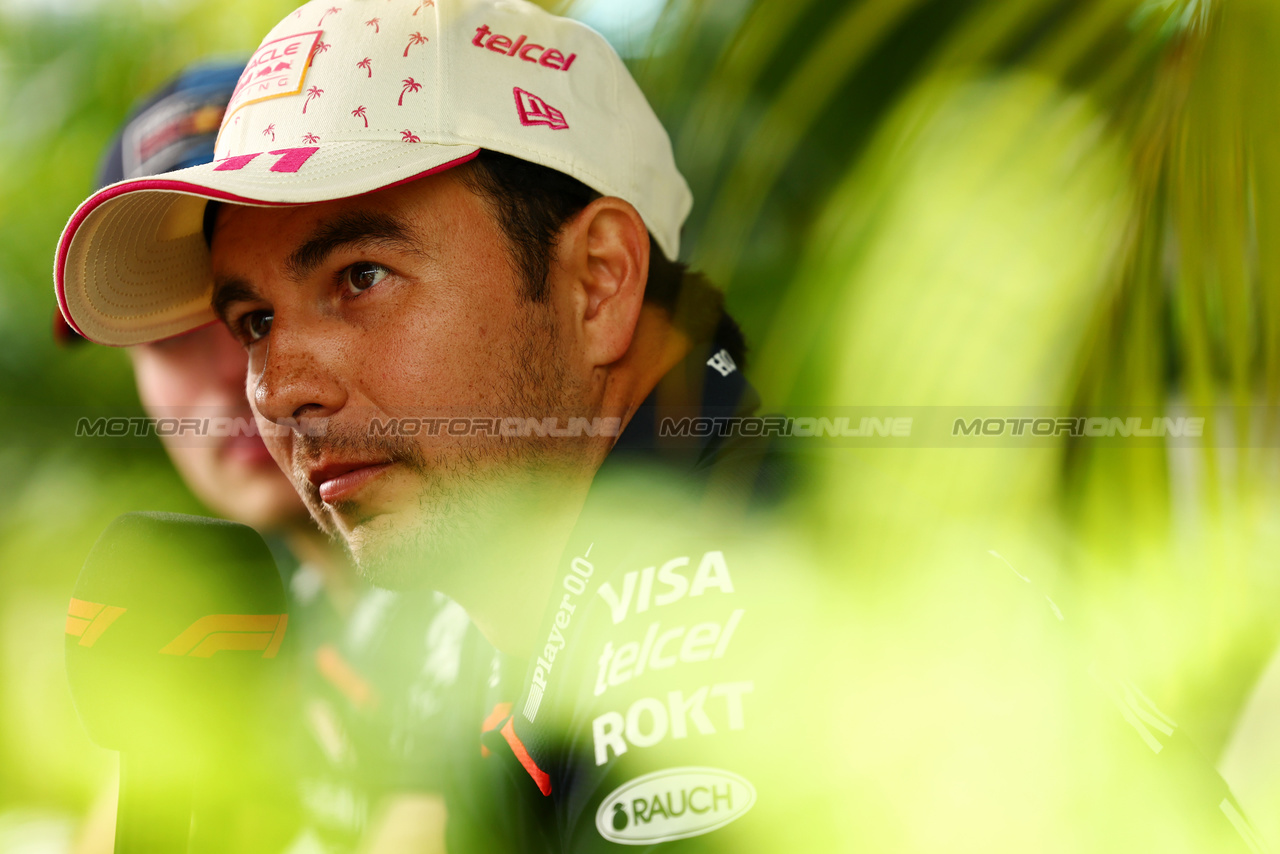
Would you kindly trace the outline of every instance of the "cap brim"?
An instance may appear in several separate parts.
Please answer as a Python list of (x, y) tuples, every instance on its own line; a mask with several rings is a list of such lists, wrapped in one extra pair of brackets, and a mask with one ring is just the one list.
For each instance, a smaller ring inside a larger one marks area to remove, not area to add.
[(161, 175), (124, 181), (98, 191), (76, 210), (60, 238), (54, 273), (59, 308), (72, 329), (91, 341), (112, 346), (129, 346), (172, 337), (215, 320), (210, 305), (212, 278), (210, 255), (203, 234), (203, 210), (208, 199), (251, 205), (300, 205), (357, 196), (441, 172), (472, 159), (480, 151), (477, 146), (361, 140), (277, 150), (212, 162)]

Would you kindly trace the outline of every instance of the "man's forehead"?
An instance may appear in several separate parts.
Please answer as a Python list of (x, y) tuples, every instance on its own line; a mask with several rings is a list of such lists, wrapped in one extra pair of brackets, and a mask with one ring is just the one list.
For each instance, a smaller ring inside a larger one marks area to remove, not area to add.
[(483, 208), (460, 197), (460, 193), (470, 194), (455, 181), (436, 181), (435, 176), (372, 193), (313, 204), (265, 207), (248, 205), (221, 204), (215, 216), (210, 242), (215, 281), (227, 277), (250, 278), (252, 271), (269, 261), (291, 279), (304, 279), (332, 252), (349, 248), (381, 248), (428, 258), (438, 235), (450, 232), (449, 221), (462, 216), (485, 216)]
[(247, 205), (225, 202), (218, 203), (210, 228), (210, 245), (217, 261), (218, 237), (230, 230), (264, 238), (260, 242), (282, 252), (290, 252), (313, 232), (330, 228), (333, 223), (356, 220), (387, 223), (394, 219), (407, 228), (419, 227), (444, 218), (481, 215), (485, 212), (473, 197), (469, 203), (465, 197), (474, 195), (461, 180), (449, 173), (441, 173), (362, 195), (302, 205)]
[(460, 176), (442, 173), (363, 195), (305, 205), (260, 206), (220, 203), (213, 213), (210, 240), (214, 281), (213, 305), (220, 317), (229, 303), (261, 299), (259, 288), (267, 269), (297, 283), (307, 278), (334, 252), (352, 249), (370, 250), (381, 249), (426, 260), (436, 257), (443, 242), (473, 237), (476, 224), (490, 233), (496, 245), (500, 243), (499, 227), (489, 208)]

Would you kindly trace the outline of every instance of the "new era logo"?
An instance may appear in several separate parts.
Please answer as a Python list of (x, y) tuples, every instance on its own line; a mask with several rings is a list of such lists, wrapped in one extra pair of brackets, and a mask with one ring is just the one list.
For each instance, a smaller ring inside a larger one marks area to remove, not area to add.
[(548, 104), (542, 99), (516, 86), (513, 90), (521, 124), (525, 126), (545, 125), (554, 130), (567, 129), (569, 126), (562, 112)]
[(715, 370), (722, 376), (726, 377), (731, 373), (737, 369), (736, 363), (726, 349), (720, 349), (717, 353), (707, 360), (706, 364)]

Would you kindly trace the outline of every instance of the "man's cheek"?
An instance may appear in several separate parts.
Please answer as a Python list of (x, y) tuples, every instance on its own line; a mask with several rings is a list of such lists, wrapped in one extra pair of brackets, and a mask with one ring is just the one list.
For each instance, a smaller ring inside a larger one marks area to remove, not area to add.
[(229, 475), (224, 465), (219, 461), (215, 447), (207, 440), (202, 444), (197, 440), (183, 442), (175, 438), (170, 438), (164, 442), (167, 451), (176, 468), (199, 498), (205, 500), (225, 489)]
[(275, 462), (286, 474), (290, 473), (292, 467), (290, 450), (293, 431), (288, 425), (281, 425), (264, 418), (255, 411), (254, 416), (259, 434)]

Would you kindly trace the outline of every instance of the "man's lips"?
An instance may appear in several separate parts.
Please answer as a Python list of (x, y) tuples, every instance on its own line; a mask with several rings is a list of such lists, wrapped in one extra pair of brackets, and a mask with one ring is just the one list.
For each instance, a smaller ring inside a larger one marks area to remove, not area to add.
[(219, 450), (224, 459), (251, 467), (274, 467), (275, 463), (262, 439), (257, 434), (250, 436), (241, 435), (229, 437), (223, 444)]
[(309, 472), (308, 477), (311, 483), (317, 488), (320, 498), (327, 504), (333, 504), (351, 497), (366, 484), (391, 466), (392, 462), (380, 461), (353, 461), (340, 463), (332, 462), (316, 467)]

